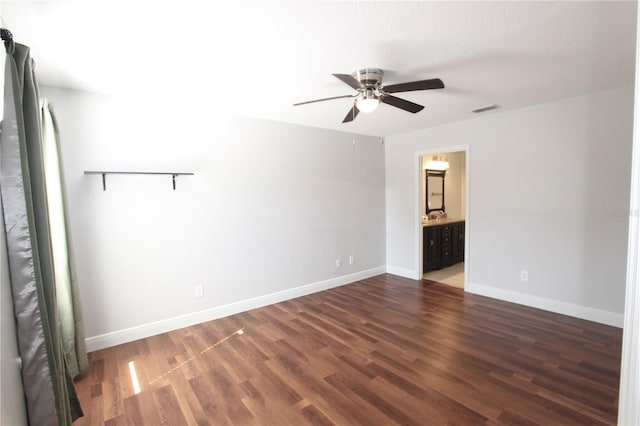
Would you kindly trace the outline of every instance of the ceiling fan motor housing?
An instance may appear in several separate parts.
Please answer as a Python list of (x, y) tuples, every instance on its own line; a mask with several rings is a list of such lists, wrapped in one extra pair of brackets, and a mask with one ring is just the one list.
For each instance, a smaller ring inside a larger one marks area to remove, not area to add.
[(368, 88), (376, 88), (380, 86), (382, 82), (382, 78), (384, 74), (383, 70), (379, 69), (371, 68), (366, 68), (355, 71), (351, 75), (363, 85)]

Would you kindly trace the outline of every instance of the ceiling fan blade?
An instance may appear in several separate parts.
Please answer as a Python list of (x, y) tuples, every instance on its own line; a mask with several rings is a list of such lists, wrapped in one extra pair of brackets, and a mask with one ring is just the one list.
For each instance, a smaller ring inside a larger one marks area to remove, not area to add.
[(343, 123), (345, 123), (353, 121), (357, 116), (359, 112), (359, 110), (354, 103), (353, 107), (352, 108), (345, 117), (343, 121)]
[(416, 113), (424, 109), (424, 106), (390, 95), (384, 95), (380, 97), (381, 102), (385, 103), (404, 110), (412, 113)]
[(414, 91), (436, 89), (441, 89), (445, 87), (441, 79), (437, 78), (432, 79), (410, 82), (390, 85), (388, 86), (384, 86), (381, 88), (383, 92), (388, 93), (392, 93)]
[(325, 101), (330, 100), (345, 98), (352, 98), (358, 95), (344, 95), (342, 96), (338, 96), (313, 100), (309, 101), (306, 101), (293, 104), (293, 106), (297, 106), (312, 103)]
[(365, 88), (356, 78), (351, 75), (347, 74), (333, 74), (333, 76), (334, 76), (356, 90)]

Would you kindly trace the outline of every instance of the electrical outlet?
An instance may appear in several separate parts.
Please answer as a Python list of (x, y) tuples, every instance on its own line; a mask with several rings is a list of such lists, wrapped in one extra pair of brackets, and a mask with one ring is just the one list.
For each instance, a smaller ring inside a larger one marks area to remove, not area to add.
[(341, 266), (341, 260), (339, 257), (335, 262), (336, 268), (340, 268)]
[(354, 256), (352, 255), (350, 256), (349, 257), (349, 263), (350, 265), (354, 264)]
[(203, 287), (201, 286), (196, 286), (194, 289), (194, 294), (195, 298), (199, 298), (203, 297)]
[(520, 277), (521, 281), (525, 282), (528, 281), (528, 271), (524, 270), (521, 270), (520, 275)]

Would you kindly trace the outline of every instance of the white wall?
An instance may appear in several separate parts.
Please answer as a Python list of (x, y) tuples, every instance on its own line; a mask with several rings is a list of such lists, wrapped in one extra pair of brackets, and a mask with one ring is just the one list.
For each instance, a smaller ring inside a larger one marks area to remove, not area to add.
[[(465, 121), (387, 138), (386, 146), (387, 216), (387, 264), (390, 269), (418, 276), (416, 261), (417, 241), (415, 162), (417, 152), (469, 144), (469, 150), (469, 253), (469, 285), (467, 290), (621, 326), (624, 298), (632, 130), (633, 88), (624, 88), (559, 101), (529, 108), (493, 114)], [(520, 270), (529, 270), (529, 282), (520, 282)]]
[(449, 218), (465, 218), (465, 173), (465, 152), (452, 152), (446, 154), (450, 165), (445, 182), (446, 207)]
[[(89, 345), (94, 349), (352, 281), (360, 277), (385, 272), (384, 146), (379, 138), (353, 135), (344, 133), (226, 115), (212, 102), (206, 105), (188, 103), (187, 98), (120, 99), (44, 87), (42, 93), (52, 101), (60, 124), (64, 167), (69, 200), (71, 228)], [(193, 171), (196, 176), (178, 177), (176, 192), (171, 189), (171, 177), (139, 176), (107, 176), (107, 192), (103, 192), (99, 176), (84, 176), (83, 170)], [(194, 287), (203, 285), (204, 297), (195, 299)], [(334, 266), (337, 258), (342, 258), (342, 268)], [(349, 255), (356, 257), (353, 265), (347, 264)]]
[(465, 152), (453, 152), (447, 154), (450, 163), (450, 167), (445, 180), (446, 203), (446, 207), (449, 218), (464, 218), (466, 209), (465, 202), (466, 195), (465, 190), (466, 181), (465, 170)]

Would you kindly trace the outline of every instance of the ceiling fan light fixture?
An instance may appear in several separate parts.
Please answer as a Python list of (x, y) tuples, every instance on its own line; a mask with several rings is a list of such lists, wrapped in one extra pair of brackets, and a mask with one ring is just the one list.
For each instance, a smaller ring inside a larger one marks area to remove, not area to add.
[(379, 107), (380, 101), (375, 95), (371, 89), (367, 89), (367, 90), (363, 92), (361, 96), (360, 95), (356, 101), (356, 106), (358, 110), (364, 113), (370, 113), (374, 111)]

